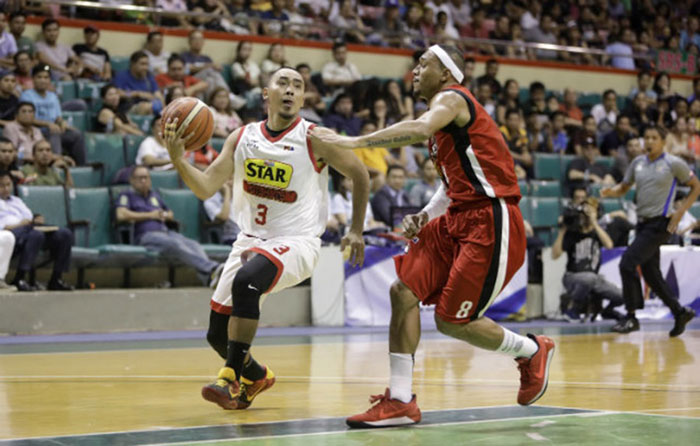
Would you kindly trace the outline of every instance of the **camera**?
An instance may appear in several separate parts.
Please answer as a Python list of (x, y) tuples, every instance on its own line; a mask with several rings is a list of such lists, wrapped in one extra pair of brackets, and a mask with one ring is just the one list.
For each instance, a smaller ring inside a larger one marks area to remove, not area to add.
[(586, 223), (586, 216), (582, 205), (570, 205), (564, 209), (562, 216), (562, 224), (570, 231), (580, 231)]

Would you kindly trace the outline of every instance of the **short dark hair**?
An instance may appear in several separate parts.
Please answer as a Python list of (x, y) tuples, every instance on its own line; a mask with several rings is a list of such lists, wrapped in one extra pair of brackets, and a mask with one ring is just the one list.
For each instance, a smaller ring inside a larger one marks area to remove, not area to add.
[(390, 166), (389, 166), (386, 173), (387, 177), (393, 170), (401, 170), (404, 174), (406, 173), (406, 169), (403, 166), (399, 165), (392, 165)]
[(566, 116), (567, 115), (563, 112), (559, 110), (552, 112), (549, 119), (553, 121), (556, 117), (561, 116), (565, 118)]
[(4, 136), (0, 136), (0, 144), (9, 144), (14, 146), (14, 145), (11, 140)]
[(12, 181), (13, 179), (9, 171), (5, 170), (0, 170), (0, 179), (7, 177)]
[(464, 63), (476, 63), (476, 62), (475, 58), (471, 56), (468, 56), (464, 58)]
[(37, 146), (42, 143), (49, 143), (49, 147), (50, 145), (50, 144), (48, 140), (42, 138), (34, 143), (32, 146), (32, 154), (35, 154), (36, 152)]
[(587, 187), (583, 186), (576, 186), (571, 189), (571, 196), (569, 197), (573, 198), (577, 190), (583, 190), (586, 194), (587, 196), (589, 193)]
[(506, 119), (513, 114), (518, 114), (516, 115), (520, 116), (520, 112), (518, 109), (514, 108), (508, 108), (505, 113), (505, 117)]
[(301, 63), (297, 65), (296, 64), (295, 70), (299, 72), (300, 72), (301, 69), (306, 68), (311, 69), (311, 67), (306, 63)]
[(486, 61), (486, 65), (497, 64), (500, 62), (495, 58), (491, 58)]
[[(651, 71), (647, 69), (643, 69), (638, 72), (637, 77), (638, 80), (642, 78), (642, 77), (646, 75), (651, 77), (652, 75)], [(698, 79), (697, 77), (696, 80)]]
[(666, 132), (662, 127), (652, 124), (650, 124), (643, 128), (642, 135), (644, 135), (648, 130), (656, 131), (660, 136), (663, 140), (666, 136)]
[(152, 38), (158, 35), (163, 36), (163, 32), (159, 30), (152, 30), (154, 31), (150, 31), (147, 35), (147, 37), (146, 41), (149, 42), (153, 39)]
[(150, 176), (150, 170), (148, 167), (148, 166), (142, 164), (133, 165), (129, 173), (129, 177), (130, 179), (134, 177), (136, 171), (141, 168), (146, 170), (149, 174)]
[(50, 26), (54, 24), (58, 25), (60, 28), (60, 26), (59, 22), (55, 19), (51, 18), (48, 18), (43, 21), (41, 25), (42, 31), (43, 31)]
[(16, 66), (17, 65), (20, 55), (26, 55), (31, 58), (31, 54), (26, 50), (19, 50), (14, 54), (13, 59), (13, 60)]
[(591, 114), (587, 114), (583, 116), (582, 121), (583, 122), (584, 122), (590, 119), (596, 119)]
[(139, 50), (135, 52), (130, 56), (130, 65), (134, 64), (143, 58), (148, 58), (148, 56), (144, 51), (140, 50)]
[(168, 59), (167, 62), (167, 66), (169, 66), (174, 62), (178, 61), (184, 64), (185, 64), (185, 62), (183, 58), (178, 54), (177, 53), (173, 53)]
[(22, 101), (17, 104), (16, 112), (15, 110), (15, 115), (16, 117), (19, 113), (19, 111), (22, 107), (27, 106), (31, 107), (33, 111), (36, 111), (36, 109), (35, 105), (31, 102), (26, 101)]
[(332, 50), (334, 52), (338, 49), (343, 47), (347, 47), (347, 45), (345, 41), (337, 41), (333, 43)]
[(533, 82), (532, 82), (529, 87), (529, 92), (532, 93), (535, 91), (539, 90), (546, 91), (545, 85), (541, 82), (537, 81)]
[(40, 73), (45, 72), (47, 72), (50, 76), (51, 72), (51, 69), (49, 65), (45, 64), (39, 64), (35, 66), (34, 66), (31, 72), (32, 77), (34, 77)]
[(26, 12), (22, 10), (12, 12), (9, 16), (9, 20), (12, 21), (14, 18), (19, 17), (24, 17), (25, 19), (27, 18), (27, 14)]
[(612, 89), (606, 89), (603, 93), (602, 97), (603, 99), (610, 94), (616, 95), (614, 96), (617, 97), (617, 93)]
[(100, 88), (100, 98), (104, 98), (107, 92), (112, 88), (118, 88), (113, 84), (109, 83), (107, 84), (106, 84)]

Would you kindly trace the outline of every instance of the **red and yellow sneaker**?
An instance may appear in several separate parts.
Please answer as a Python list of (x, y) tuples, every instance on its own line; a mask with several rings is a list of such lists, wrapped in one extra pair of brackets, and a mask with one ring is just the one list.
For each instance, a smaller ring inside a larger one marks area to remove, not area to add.
[(521, 384), (517, 400), (518, 404), (526, 406), (534, 403), (544, 394), (547, 388), (548, 382), (549, 367), (554, 353), (555, 347), (554, 341), (547, 337), (528, 334), (528, 336), (538, 344), (539, 350), (530, 358), (517, 358), (518, 366), (521, 376), (520, 380)]
[(421, 413), (416, 402), (416, 395), (414, 394), (410, 403), (404, 403), (398, 400), (390, 398), (390, 391), (388, 387), (383, 395), (374, 395), (370, 397), (370, 403), (379, 402), (363, 413), (353, 416), (346, 419), (346, 423), (352, 428), (369, 428), (386, 427), (415, 424), (421, 422)]
[(256, 396), (270, 388), (274, 385), (276, 379), (273, 371), (269, 367), (265, 366), (266, 376), (258, 380), (253, 381), (249, 380), (244, 377), (241, 378), (241, 386), (238, 398), (238, 405), (237, 409), (245, 409), (250, 406)]
[(227, 367), (223, 367), (219, 372), (217, 380), (213, 383), (203, 387), (201, 391), (202, 397), (206, 400), (214, 403), (226, 410), (233, 410), (238, 408), (238, 398), (240, 391), (240, 385), (236, 379), (235, 371), (231, 368)]

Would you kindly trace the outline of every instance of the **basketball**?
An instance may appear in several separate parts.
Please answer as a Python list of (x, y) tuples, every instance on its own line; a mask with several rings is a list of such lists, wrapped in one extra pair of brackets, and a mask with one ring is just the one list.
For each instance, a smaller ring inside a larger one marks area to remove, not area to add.
[(168, 105), (163, 112), (162, 117), (161, 130), (164, 135), (166, 123), (170, 120), (178, 119), (177, 128), (185, 126), (185, 130), (182, 134), (183, 138), (193, 134), (194, 136), (187, 140), (185, 150), (190, 151), (200, 149), (207, 144), (213, 135), (214, 125), (214, 118), (212, 112), (206, 104), (197, 98), (187, 97), (183, 97), (175, 100)]

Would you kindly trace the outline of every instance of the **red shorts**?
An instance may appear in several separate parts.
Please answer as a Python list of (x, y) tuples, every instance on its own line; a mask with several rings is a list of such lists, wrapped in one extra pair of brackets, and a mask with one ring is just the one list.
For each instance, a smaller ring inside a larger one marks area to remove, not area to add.
[(461, 210), (450, 208), (447, 213), (431, 221), (420, 231), (417, 242), (409, 244), (408, 253), (394, 257), (398, 278), (426, 305), (436, 304), (436, 314), (446, 322), (465, 323), (480, 318), (524, 262), (526, 251), (526, 238), (522, 216), (516, 200), (494, 199), (488, 205)]

